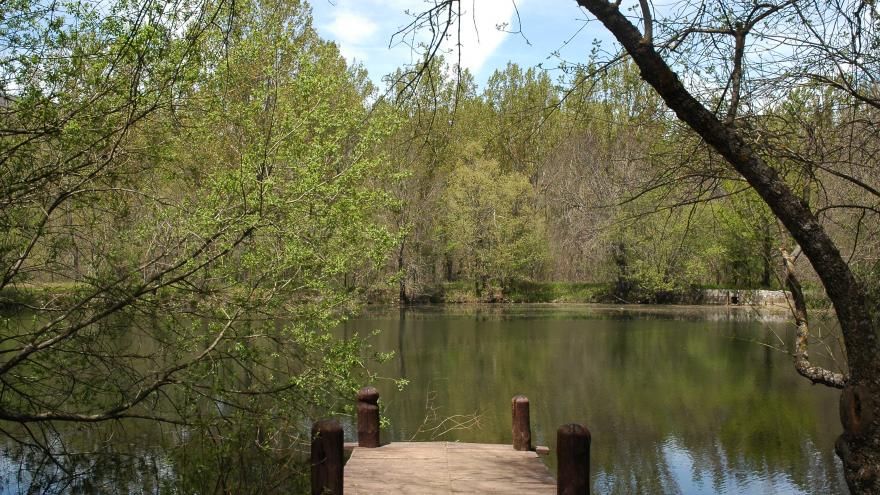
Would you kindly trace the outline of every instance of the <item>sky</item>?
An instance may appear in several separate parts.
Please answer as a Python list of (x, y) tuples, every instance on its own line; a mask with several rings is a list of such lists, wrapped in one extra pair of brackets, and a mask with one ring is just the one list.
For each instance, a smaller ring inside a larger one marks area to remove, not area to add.
[[(463, 21), (461, 25), (461, 64), (472, 72), (481, 88), (494, 70), (504, 68), (509, 60), (525, 67), (540, 66), (553, 70), (564, 60), (571, 62), (587, 62), (594, 38), (606, 42), (607, 50), (614, 51), (605, 32), (596, 21), (587, 22), (588, 16), (573, 0), (461, 0)], [(412, 21), (412, 15), (431, 7), (433, 0), (312, 0), (314, 24), (322, 38), (335, 41), (349, 63), (359, 62), (367, 69), (373, 82), (380, 83), (382, 76), (418, 59), (418, 54), (398, 37), (393, 38), (393, 34)], [(454, 60), (459, 56), (454, 52), (445, 56)], [(446, 44), (448, 48), (455, 48), (455, 39)]]

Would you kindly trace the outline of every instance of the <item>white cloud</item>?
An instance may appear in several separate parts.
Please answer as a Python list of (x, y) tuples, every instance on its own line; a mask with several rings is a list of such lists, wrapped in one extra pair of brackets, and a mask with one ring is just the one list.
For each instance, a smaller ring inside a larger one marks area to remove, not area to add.
[(370, 44), (371, 39), (378, 29), (378, 25), (367, 17), (350, 10), (339, 10), (335, 14), (332, 22), (326, 25), (326, 29), (338, 43), (341, 55), (350, 60), (357, 59), (361, 61), (366, 61), (366, 51), (362, 48)]
[[(423, 0), (315, 0), (313, 4), (316, 26), (323, 37), (336, 42), (342, 55), (350, 62), (357, 61), (365, 65), (376, 79), (400, 66), (417, 62), (421, 58), (418, 43), (427, 41), (430, 36), (427, 30), (422, 30), (414, 38), (397, 36), (392, 41), (392, 35), (412, 21), (414, 14), (425, 10), (434, 3)], [(458, 63), (459, 51), (457, 44), (461, 43), (460, 56), (461, 65), (469, 70), (480, 80), (478, 73), (485, 69), (490, 57), (499, 52), (508, 34), (498, 30), (498, 25), (507, 23), (510, 30), (516, 29), (515, 5), (521, 7), (528, 0), (460, 0), (461, 17), (460, 22), (460, 40), (458, 25), (452, 25), (449, 30), (450, 38), (444, 41), (441, 52), (449, 64)], [(417, 46), (414, 51), (410, 45)]]
[(350, 64), (356, 62), (365, 63), (368, 58), (366, 51), (360, 47), (344, 44), (337, 41), (337, 46), (338, 46), (340, 55)]
[[(461, 3), (462, 12), (460, 37), (461, 49), (461, 65), (474, 73), (478, 72), (483, 66), (491, 55), (497, 50), (508, 34), (503, 30), (498, 29), (498, 25), (507, 25), (507, 29), (516, 28), (514, 19), (515, 9), (513, 0), (466, 0)], [(458, 53), (453, 53), (451, 57), (457, 57)], [(457, 35), (453, 37), (453, 44)]]

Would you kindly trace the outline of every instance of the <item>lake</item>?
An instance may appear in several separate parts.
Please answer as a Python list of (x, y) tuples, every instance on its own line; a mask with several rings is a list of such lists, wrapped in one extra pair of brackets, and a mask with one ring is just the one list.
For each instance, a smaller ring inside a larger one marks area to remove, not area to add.
[[(773, 346), (792, 342), (794, 329), (784, 313), (760, 313), (744, 308), (714, 308), (629, 306), (625, 308), (583, 305), (418, 306), (407, 309), (369, 308), (334, 331), (340, 336), (378, 334), (370, 338), (377, 352), (395, 352), (394, 358), (375, 369), (385, 417), (391, 422), (382, 432), (383, 441), (438, 440), (510, 444), (511, 398), (520, 393), (530, 398), (533, 444), (554, 447), (556, 427), (569, 422), (582, 422), (592, 433), (592, 476), (594, 493), (771, 494), (847, 494), (839, 462), (832, 447), (841, 429), (837, 413), (838, 391), (811, 384), (796, 374), (789, 355)], [(179, 485), (182, 473), (193, 486), (211, 486), (218, 474), (209, 467), (213, 450), (191, 449), (187, 428), (130, 421), (103, 423), (93, 429), (70, 423), (43, 433), (80, 449), (103, 451), (97, 459), (77, 460), (79, 475), (72, 485), (39, 454), (17, 455), (10, 442), (0, 443), (0, 494), (60, 492), (65, 493), (146, 493), (195, 491)], [(271, 457), (305, 459), (308, 449), (301, 445), (292, 452), (243, 452), (252, 468), (236, 473), (242, 486), (265, 480), (268, 472), (283, 471), (282, 462)], [(356, 438), (351, 417), (342, 417), (349, 442)], [(309, 421), (293, 426), (307, 436)], [(555, 456), (543, 458), (555, 473)], [(229, 424), (217, 434), (235, 435)], [(394, 379), (409, 382), (398, 391)]]
[[(522, 393), (530, 398), (533, 444), (554, 447), (556, 427), (569, 422), (582, 422), (592, 433), (591, 465), (594, 493), (773, 494), (824, 494), (847, 493), (839, 460), (834, 453), (834, 442), (841, 429), (837, 413), (838, 391), (813, 385), (796, 374), (789, 354), (764, 344), (779, 345), (777, 337), (790, 346), (794, 331), (784, 313), (764, 314), (744, 308), (698, 308), (529, 305), (498, 305), (371, 310), (341, 326), (340, 336), (381, 331), (374, 339), (376, 351), (395, 351), (395, 358), (376, 369), (382, 377), (376, 380), (390, 425), (382, 431), (383, 441), (438, 440), (492, 443), (510, 443), (511, 397)], [(409, 384), (398, 392), (392, 379), (406, 379)], [(555, 456), (544, 459), (555, 473)]]

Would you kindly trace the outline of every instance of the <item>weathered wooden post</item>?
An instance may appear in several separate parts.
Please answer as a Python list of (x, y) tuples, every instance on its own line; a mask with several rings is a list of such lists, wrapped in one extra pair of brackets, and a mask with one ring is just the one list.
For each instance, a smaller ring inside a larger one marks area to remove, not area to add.
[(369, 386), (360, 389), (357, 395), (357, 423), (358, 447), (375, 448), (380, 447), (380, 420), (378, 403), (379, 393), (374, 387)]
[(513, 449), (520, 451), (527, 451), (532, 450), (531, 441), (529, 399), (522, 395), (518, 395), (512, 398), (512, 425)]
[(587, 428), (580, 424), (570, 423), (559, 427), (557, 433), (557, 458), (558, 462), (557, 481), (557, 495), (588, 495), (590, 491), (590, 453), (591, 435)]
[(342, 426), (335, 420), (324, 420), (314, 423), (312, 428), (311, 461), (311, 495), (321, 495), (329, 493), (335, 495), (343, 495), (343, 446), (344, 438)]

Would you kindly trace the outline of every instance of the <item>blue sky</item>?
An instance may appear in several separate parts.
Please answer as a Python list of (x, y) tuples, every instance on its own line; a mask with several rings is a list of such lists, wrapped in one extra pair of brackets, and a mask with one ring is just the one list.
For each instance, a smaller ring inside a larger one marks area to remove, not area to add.
[[(481, 88), (495, 69), (504, 67), (509, 60), (526, 67), (542, 64), (547, 69), (558, 67), (562, 59), (572, 62), (583, 62), (587, 60), (593, 39), (598, 38), (604, 41), (606, 50), (614, 51), (615, 47), (608, 42), (608, 36), (596, 21), (587, 23), (587, 14), (579, 8), (573, 0), (514, 0), (484, 0), (462, 0), (461, 6), (465, 20), (461, 27), (461, 64), (471, 70)], [(412, 19), (405, 11), (420, 12), (434, 3), (421, 0), (312, 0), (314, 24), (322, 38), (336, 41), (343, 55), (350, 62), (356, 61), (364, 65), (375, 82), (379, 83), (382, 76), (405, 64), (411, 63), (418, 56), (407, 45), (399, 43), (390, 47), (392, 35)], [(523, 35), (501, 31), (496, 27), (506, 23), (508, 32), (520, 28)], [(515, 8), (519, 10), (521, 23), (518, 27)]]

